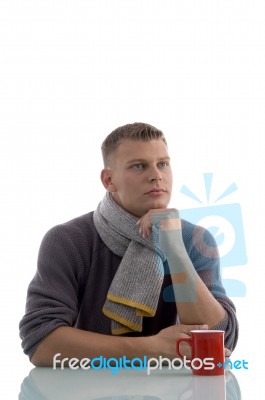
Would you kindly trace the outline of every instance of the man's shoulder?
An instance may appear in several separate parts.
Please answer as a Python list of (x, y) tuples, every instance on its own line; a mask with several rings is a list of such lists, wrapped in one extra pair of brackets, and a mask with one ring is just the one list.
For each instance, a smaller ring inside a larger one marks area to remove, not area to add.
[(184, 219), (181, 219), (182, 231), (183, 234), (187, 236), (192, 236), (197, 230), (202, 231), (206, 230), (202, 226), (194, 224)]
[(53, 240), (64, 239), (69, 240), (73, 242), (77, 242), (81, 240), (84, 241), (94, 240), (98, 240), (98, 236), (93, 220), (93, 211), (82, 215), (62, 223), (60, 223), (54, 226), (47, 231), (43, 239)]
[(72, 219), (60, 224), (59, 225), (59, 226), (63, 226), (70, 229), (91, 229), (91, 226), (94, 230), (95, 228), (93, 220), (93, 215), (94, 211), (90, 211), (92, 212), (89, 212), (80, 216), (73, 218)]
[(183, 240), (186, 246), (194, 246), (196, 242), (197, 243), (199, 242), (203, 242), (207, 245), (209, 245), (212, 247), (216, 247), (216, 243), (214, 238), (210, 231), (200, 225), (194, 224), (186, 220), (182, 219), (181, 218), (182, 228), (182, 234)]

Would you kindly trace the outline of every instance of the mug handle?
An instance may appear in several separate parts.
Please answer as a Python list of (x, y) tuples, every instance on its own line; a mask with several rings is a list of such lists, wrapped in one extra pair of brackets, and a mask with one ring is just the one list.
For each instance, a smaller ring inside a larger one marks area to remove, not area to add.
[(180, 353), (180, 343), (183, 342), (187, 342), (191, 347), (192, 345), (192, 340), (187, 338), (179, 338), (181, 339), (177, 339), (176, 344), (176, 352), (178, 356), (182, 359), (185, 357)]

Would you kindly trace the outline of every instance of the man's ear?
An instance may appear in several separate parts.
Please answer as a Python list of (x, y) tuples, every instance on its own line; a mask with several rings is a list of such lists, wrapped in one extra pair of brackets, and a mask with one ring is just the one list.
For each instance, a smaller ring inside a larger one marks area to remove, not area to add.
[(111, 171), (109, 168), (105, 168), (101, 171), (101, 175), (100, 175), (103, 185), (108, 192), (117, 192), (116, 187), (112, 181), (112, 176)]

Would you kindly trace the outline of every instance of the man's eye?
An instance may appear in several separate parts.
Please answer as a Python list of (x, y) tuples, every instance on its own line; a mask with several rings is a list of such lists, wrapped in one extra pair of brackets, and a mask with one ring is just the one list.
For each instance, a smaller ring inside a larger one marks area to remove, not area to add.
[(144, 168), (144, 164), (138, 163), (140, 164), (134, 164), (132, 167), (135, 169), (139, 169), (137, 170), (142, 169)]
[(164, 168), (168, 166), (169, 164), (170, 163), (166, 162), (163, 161), (159, 163), (160, 167)]

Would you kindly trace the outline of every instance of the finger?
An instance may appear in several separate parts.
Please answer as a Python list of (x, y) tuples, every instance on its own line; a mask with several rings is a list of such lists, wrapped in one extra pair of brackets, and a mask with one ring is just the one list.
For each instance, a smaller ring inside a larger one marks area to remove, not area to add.
[(146, 237), (150, 237), (152, 231), (151, 230), (151, 226), (150, 225), (146, 225), (145, 230), (145, 235)]
[(191, 359), (192, 357), (192, 353), (191, 346), (188, 344), (184, 342), (181, 342), (180, 345), (180, 352), (183, 357), (185, 355), (187, 359)]
[(225, 348), (225, 357), (228, 358), (231, 356), (232, 352), (227, 348)]
[(151, 223), (150, 219), (148, 215), (146, 215), (146, 216), (143, 220), (141, 224), (141, 230), (144, 238), (150, 236), (151, 230)]
[(208, 328), (209, 328), (207, 324), (197, 324), (195, 325), (191, 325), (190, 327), (191, 329), (189, 330), (208, 330)]
[(150, 235), (150, 231), (148, 227), (146, 225), (142, 227), (140, 227), (139, 231), (140, 235), (144, 238), (148, 237)]
[(207, 324), (203, 324), (201, 325), (179, 325), (180, 332), (187, 333), (189, 334), (192, 330), (208, 330), (208, 326)]
[(149, 228), (145, 228), (147, 229), (144, 231), (144, 233), (143, 237), (145, 238), (149, 238), (151, 235), (151, 230)]
[(141, 220), (140, 218), (136, 224), (138, 226), (139, 230), (139, 234), (142, 235), (143, 235), (144, 218), (144, 217), (141, 218)]

